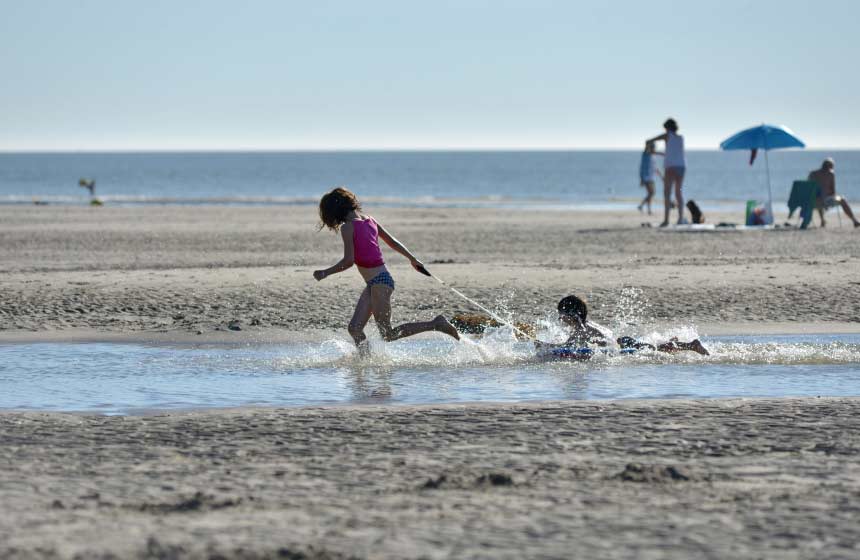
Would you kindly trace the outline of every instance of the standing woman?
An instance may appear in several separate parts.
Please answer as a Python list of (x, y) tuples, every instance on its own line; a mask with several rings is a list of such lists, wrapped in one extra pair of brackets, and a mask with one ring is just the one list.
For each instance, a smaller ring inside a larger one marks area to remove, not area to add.
[(659, 227), (665, 227), (669, 225), (672, 189), (673, 185), (678, 211), (678, 224), (687, 223), (684, 217), (684, 203), (682, 189), (686, 165), (685, 159), (684, 140), (682, 135), (677, 134), (678, 128), (677, 122), (670, 117), (663, 125), (666, 132), (647, 141), (650, 142), (661, 140), (665, 142), (664, 171), (664, 203), (665, 207), (664, 220)]

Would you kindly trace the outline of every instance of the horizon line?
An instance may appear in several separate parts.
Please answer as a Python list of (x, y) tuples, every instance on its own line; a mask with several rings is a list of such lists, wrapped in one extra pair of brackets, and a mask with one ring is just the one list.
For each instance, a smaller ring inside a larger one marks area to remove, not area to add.
[[(103, 149), (95, 148), (73, 149), (62, 148), (52, 149), (0, 149), (0, 155), (57, 154), (121, 154), (144, 153), (160, 154), (203, 153), (363, 153), (386, 152), (498, 152), (502, 153), (509, 152), (618, 152), (641, 151), (641, 147), (464, 147), (453, 146), (449, 147), (342, 147), (320, 148), (198, 148), (137, 148)], [(805, 148), (810, 152), (833, 151), (860, 151), (860, 146), (854, 147), (821, 147)], [(690, 147), (685, 150), (691, 152), (723, 152), (719, 147)]]

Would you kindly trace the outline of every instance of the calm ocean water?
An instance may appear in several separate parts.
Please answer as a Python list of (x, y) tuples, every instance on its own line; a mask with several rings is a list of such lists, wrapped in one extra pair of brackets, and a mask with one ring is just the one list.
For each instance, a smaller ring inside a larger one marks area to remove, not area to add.
[[(484, 205), (488, 206), (547, 205), (602, 207), (627, 206), (645, 192), (638, 185), (639, 151), (413, 152), (387, 152), (145, 153), (0, 154), (0, 203), (85, 203), (87, 192), (76, 185), (80, 177), (96, 178), (98, 196), (106, 201), (127, 204), (144, 203), (311, 204), (331, 186), (346, 185), (368, 201), (396, 205)], [(763, 153), (753, 167), (748, 166), (748, 152), (688, 151), (688, 171), (685, 187), (687, 197), (705, 202), (742, 201), (752, 198), (765, 199), (767, 191)], [(775, 204), (786, 201), (792, 180), (805, 177), (826, 155), (836, 158), (837, 189), (851, 199), (860, 200), (860, 152), (775, 151), (769, 154)]]

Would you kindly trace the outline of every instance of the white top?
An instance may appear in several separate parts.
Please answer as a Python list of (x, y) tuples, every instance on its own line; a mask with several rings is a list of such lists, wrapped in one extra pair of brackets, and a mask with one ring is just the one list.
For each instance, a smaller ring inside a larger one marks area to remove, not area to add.
[(664, 168), (677, 167), (686, 167), (684, 149), (684, 141), (683, 136), (670, 132), (667, 133), (665, 154), (664, 161)]

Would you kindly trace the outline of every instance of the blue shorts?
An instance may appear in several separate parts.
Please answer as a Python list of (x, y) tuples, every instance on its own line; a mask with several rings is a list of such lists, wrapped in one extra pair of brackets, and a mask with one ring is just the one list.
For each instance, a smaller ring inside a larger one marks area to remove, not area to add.
[(378, 274), (371, 279), (367, 282), (367, 286), (371, 287), (375, 285), (383, 285), (395, 290), (395, 283), (392, 277), (389, 272), (383, 271)]

